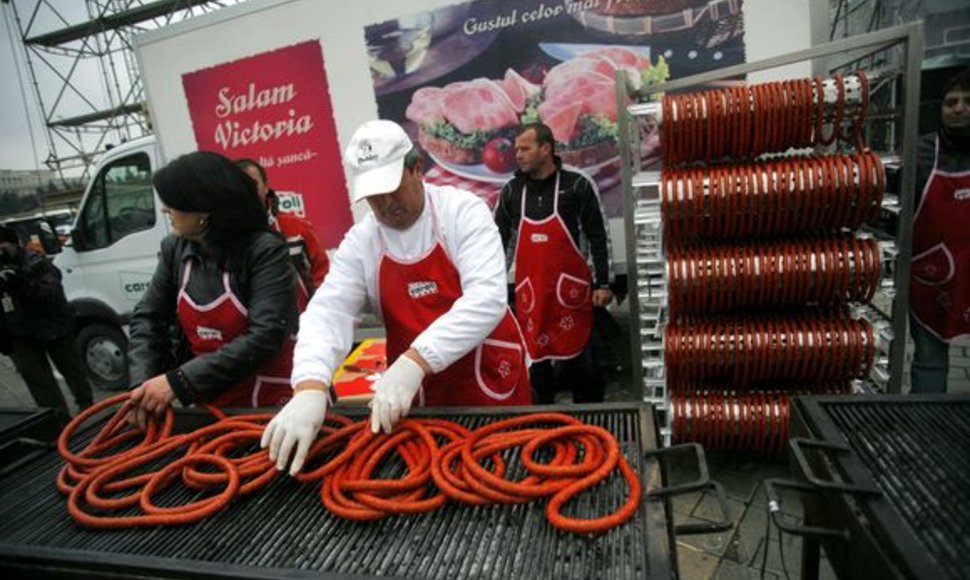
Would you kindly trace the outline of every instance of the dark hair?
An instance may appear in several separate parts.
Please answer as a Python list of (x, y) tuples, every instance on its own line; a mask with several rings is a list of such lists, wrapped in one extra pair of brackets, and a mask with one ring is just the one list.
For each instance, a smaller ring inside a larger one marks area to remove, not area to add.
[(0, 242), (6, 242), (18, 245), (20, 245), (20, 241), (19, 236), (16, 230), (6, 225), (0, 225)]
[(954, 90), (970, 91), (970, 68), (963, 68), (952, 76), (948, 78), (943, 87), (941, 97), (945, 97), (946, 94)]
[(270, 231), (265, 209), (259, 199), (255, 181), (234, 163), (225, 157), (214, 152), (200, 151), (178, 157), (153, 175), (152, 182), (160, 198), (166, 206), (182, 211), (209, 213), (208, 224), (202, 236), (202, 245), (224, 267), (234, 268), (240, 267), (248, 236), (257, 231)]
[(416, 146), (412, 146), (412, 147), (406, 154), (404, 160), (404, 167), (409, 170), (413, 169), (421, 158), (421, 152)]
[(240, 158), (235, 161), (236, 165), (243, 169), (244, 171), (250, 167), (254, 167), (262, 178), (263, 182), (267, 182), (267, 175), (264, 167), (256, 161), (250, 158)]
[(548, 126), (540, 122), (521, 125), (514, 135), (517, 138), (530, 130), (534, 130), (535, 132), (537, 144), (540, 146), (543, 144), (549, 144), (551, 153), (555, 153), (555, 139), (551, 130)]

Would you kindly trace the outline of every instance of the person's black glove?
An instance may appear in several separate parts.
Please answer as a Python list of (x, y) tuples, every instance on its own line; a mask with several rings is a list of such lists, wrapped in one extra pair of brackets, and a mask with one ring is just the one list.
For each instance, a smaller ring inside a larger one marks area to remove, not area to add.
[(0, 266), (0, 289), (6, 289), (16, 280), (19, 275), (18, 270), (12, 266)]

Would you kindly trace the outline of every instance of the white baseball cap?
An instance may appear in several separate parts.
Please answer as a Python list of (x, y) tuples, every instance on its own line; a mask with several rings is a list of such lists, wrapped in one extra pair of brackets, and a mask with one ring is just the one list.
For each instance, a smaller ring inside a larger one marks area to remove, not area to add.
[(390, 193), (399, 187), (403, 173), (405, 156), (413, 147), (411, 140), (399, 124), (386, 120), (373, 120), (365, 123), (356, 130), (344, 152), (344, 161), (349, 173), (349, 179), (353, 201), (357, 202), (369, 196)]

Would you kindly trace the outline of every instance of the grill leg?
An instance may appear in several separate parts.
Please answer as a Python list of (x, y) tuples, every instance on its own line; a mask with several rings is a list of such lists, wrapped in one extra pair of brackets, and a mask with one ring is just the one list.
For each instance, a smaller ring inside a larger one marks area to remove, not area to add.
[(802, 580), (818, 580), (819, 575), (820, 557), (820, 543), (817, 538), (810, 536), (802, 536), (801, 576)]

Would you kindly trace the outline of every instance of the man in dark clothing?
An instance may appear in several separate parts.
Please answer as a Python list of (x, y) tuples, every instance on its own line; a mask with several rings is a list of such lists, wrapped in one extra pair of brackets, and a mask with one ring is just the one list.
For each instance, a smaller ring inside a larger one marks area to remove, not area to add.
[[(589, 340), (593, 325), (593, 307), (606, 307), (614, 299), (610, 288), (608, 237), (598, 195), (591, 181), (579, 173), (562, 169), (561, 159), (554, 152), (555, 143), (551, 130), (545, 125), (536, 123), (521, 127), (515, 139), (516, 161), (520, 169), (504, 187), (495, 211), (495, 219), (507, 253), (514, 247), (515, 279), (515, 310), (533, 365), (530, 372), (536, 400), (541, 403), (554, 403), (559, 382), (571, 389), (575, 402), (599, 402), (603, 400), (605, 386), (590, 353)], [(591, 279), (586, 252), (592, 256), (596, 280)]]
[(73, 314), (67, 302), (61, 282), (61, 272), (41, 255), (21, 247), (16, 231), (0, 225), (0, 299), (2, 306), (0, 329), (4, 346), (27, 385), (38, 406), (56, 408), (65, 419), (69, 414), (67, 404), (51, 369), (48, 355), (64, 377), (79, 409), (92, 405), (93, 397), (75, 341), (75, 327)]
[(237, 166), (244, 170), (256, 183), (259, 197), (267, 207), (270, 224), (274, 230), (281, 234), (286, 242), (288, 253), (309, 295), (313, 293), (322, 283), (329, 270), (329, 259), (318, 238), (311, 223), (307, 220), (294, 214), (279, 212), (279, 197), (270, 187), (265, 169), (257, 161), (247, 158), (236, 160)]
[(922, 137), (917, 150), (917, 166), (910, 289), (911, 327), (915, 349), (911, 371), (912, 393), (946, 393), (949, 362), (949, 342), (970, 335), (970, 226), (970, 137), (970, 70), (965, 70), (950, 79), (944, 87), (941, 109), (941, 128), (939, 132)]

